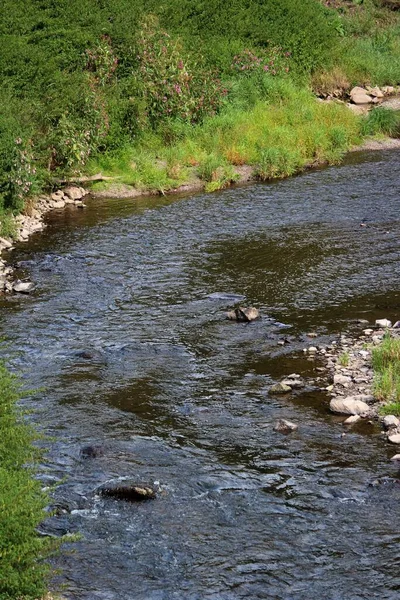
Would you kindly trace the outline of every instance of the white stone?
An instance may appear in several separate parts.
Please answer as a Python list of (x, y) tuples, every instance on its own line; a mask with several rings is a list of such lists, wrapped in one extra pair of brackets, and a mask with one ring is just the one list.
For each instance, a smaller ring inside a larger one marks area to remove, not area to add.
[(311, 354), (314, 354), (318, 352), (317, 348), (313, 346), (312, 346), (308, 348), (308, 352)]
[(334, 384), (338, 384), (343, 385), (347, 384), (351, 382), (351, 377), (344, 375), (339, 374), (335, 374), (334, 377)]
[(14, 292), (28, 294), (35, 289), (35, 284), (32, 282), (27, 282), (17, 281), (13, 284), (12, 288)]
[(395, 462), (400, 462), (400, 454), (397, 454), (395, 455), (390, 459)]
[(394, 444), (400, 444), (400, 434), (395, 434), (393, 435), (389, 435), (388, 437), (388, 441)]
[(63, 208), (65, 207), (65, 203), (63, 199), (59, 200), (53, 201), (52, 206), (52, 208), (57, 209)]
[(10, 248), (12, 247), (12, 243), (4, 238), (0, 237), (0, 244), (5, 248)]
[(378, 327), (386, 328), (390, 328), (392, 326), (392, 322), (390, 320), (386, 319), (379, 319), (375, 321), (375, 325)]
[(366, 416), (369, 414), (369, 407), (364, 401), (358, 400), (350, 396), (346, 398), (333, 398), (330, 402), (330, 410), (335, 413), (351, 415), (355, 415)]
[(367, 336), (369, 336), (373, 334), (374, 330), (369, 328), (367, 329), (366, 329), (362, 332)]
[(351, 98), (352, 102), (356, 105), (367, 105), (373, 102), (373, 100), (371, 96), (366, 93), (358, 93), (351, 96)]
[(346, 425), (350, 425), (355, 423), (362, 419), (360, 415), (352, 415), (345, 420), (343, 424)]
[(385, 429), (389, 429), (400, 426), (400, 421), (396, 416), (392, 415), (388, 415), (384, 417), (382, 422)]

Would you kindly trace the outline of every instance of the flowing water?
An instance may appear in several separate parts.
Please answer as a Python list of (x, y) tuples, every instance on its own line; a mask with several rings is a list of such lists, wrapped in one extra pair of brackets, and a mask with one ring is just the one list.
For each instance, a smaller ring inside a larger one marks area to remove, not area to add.
[[(57, 578), (69, 600), (98, 600), (394, 599), (400, 596), (400, 489), (390, 457), (396, 452), (383, 439), (378, 425), (364, 422), (342, 438), (342, 419), (328, 413), (328, 396), (318, 389), (323, 380), (289, 397), (269, 397), (268, 389), (279, 377), (294, 372), (314, 381), (321, 375), (317, 363), (304, 357), (303, 345), (330, 343), (341, 332), (362, 330), (356, 319), (400, 318), (400, 166), (398, 152), (354, 155), (343, 166), (310, 172), (280, 182), (230, 189), (216, 194), (177, 198), (89, 201), (87, 210), (68, 209), (49, 215), (47, 230), (13, 252), (12, 258), (38, 285), (33, 296), (3, 299), (0, 308), (0, 334), (9, 341), (3, 352), (35, 392), (24, 404), (36, 410), (32, 418), (50, 435), (48, 461), (41, 476), (46, 483), (59, 483), (53, 498), (59, 514), (42, 524), (43, 533), (55, 535), (82, 532), (80, 541), (66, 546), (53, 564), (62, 571)], [(157, 500), (136, 504), (96, 496), (95, 487), (109, 479), (129, 476), (141, 482), (160, 481), (161, 491)], [(238, 301), (259, 307), (263, 318), (248, 325), (226, 321), (224, 312)], [(286, 437), (272, 430), (279, 416), (299, 423), (299, 431)], [(82, 449), (92, 443), (100, 451), (88, 457)], [(310, 330), (319, 333), (316, 341), (305, 337)], [(381, 477), (382, 485), (369, 485)]]

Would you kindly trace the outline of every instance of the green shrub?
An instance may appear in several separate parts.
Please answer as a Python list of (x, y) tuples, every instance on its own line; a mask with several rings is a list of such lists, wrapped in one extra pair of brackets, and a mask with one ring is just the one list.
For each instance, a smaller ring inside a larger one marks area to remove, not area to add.
[(0, 552), (1, 559), (0, 578), (0, 596), (3, 600), (22, 599), (27, 600), (39, 598), (45, 591), (49, 569), (44, 560), (55, 545), (46, 538), (40, 537), (36, 532), (36, 528), (46, 516), (44, 509), (48, 502), (48, 497), (41, 489), (41, 484), (35, 477), (35, 466), (39, 458), (39, 452), (33, 445), (36, 435), (30, 426), (25, 422), (21, 413), (16, 407), (16, 403), (20, 396), (19, 387), (15, 378), (9, 374), (4, 366), (0, 364)]

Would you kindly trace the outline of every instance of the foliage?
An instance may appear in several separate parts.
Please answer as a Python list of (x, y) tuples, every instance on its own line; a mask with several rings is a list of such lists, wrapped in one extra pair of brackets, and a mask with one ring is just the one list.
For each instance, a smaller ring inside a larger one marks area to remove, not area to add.
[(166, 32), (159, 28), (156, 20), (148, 19), (144, 24), (138, 38), (138, 51), (139, 73), (148, 116), (153, 124), (164, 118), (176, 117), (191, 122), (199, 122), (207, 115), (212, 115), (217, 112), (222, 98), (227, 92), (215, 72), (204, 70), (198, 62), (194, 62), (190, 54), (184, 53), (181, 45)]
[(373, 388), (374, 394), (379, 400), (392, 403), (400, 403), (400, 339), (393, 338), (387, 335), (383, 340), (380, 345), (372, 350), (372, 363), (374, 371), (374, 381)]
[(400, 117), (393, 111), (380, 106), (370, 111), (363, 121), (362, 128), (362, 133), (365, 135), (370, 135), (383, 134), (391, 136), (395, 136), (400, 130)]
[(45, 517), (44, 509), (49, 500), (41, 488), (41, 484), (35, 477), (35, 465), (39, 458), (39, 451), (32, 445), (37, 436), (30, 426), (25, 422), (21, 413), (16, 407), (16, 402), (20, 396), (18, 381), (5, 369), (4, 365), (0, 365), (0, 474), (1, 482), (0, 493), (0, 554), (1, 558), (0, 581), (0, 597), (5, 600), (20, 598), (25, 600), (38, 598), (45, 591), (48, 568), (43, 560), (48, 554), (54, 544), (36, 534), (36, 528)]
[(348, 352), (344, 352), (339, 355), (338, 359), (341, 366), (346, 367), (349, 365), (349, 354)]

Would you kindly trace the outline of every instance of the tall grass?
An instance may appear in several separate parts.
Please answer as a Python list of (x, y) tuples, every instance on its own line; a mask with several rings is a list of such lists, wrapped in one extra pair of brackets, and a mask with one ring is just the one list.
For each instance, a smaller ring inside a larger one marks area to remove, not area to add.
[(119, 177), (126, 183), (158, 186), (163, 188), (174, 187), (191, 174), (195, 174), (206, 182), (220, 181), (222, 187), (229, 180), (234, 180), (234, 169), (245, 164), (252, 165), (261, 180), (290, 175), (303, 169), (306, 165), (325, 161), (331, 163), (338, 162), (351, 145), (358, 141), (359, 131), (359, 119), (341, 105), (318, 103), (309, 90), (297, 86), (288, 80), (270, 80), (266, 77), (265, 89), (251, 107), (244, 108), (240, 103), (227, 104), (218, 115), (205, 119), (201, 126), (195, 126), (185, 123), (169, 123), (167, 132), (165, 126), (157, 132), (143, 136), (138, 143), (127, 152), (111, 156), (104, 156), (92, 161), (90, 166), (92, 173), (102, 169), (105, 174)]
[(41, 489), (41, 484), (35, 477), (35, 466), (39, 458), (39, 454), (33, 443), (37, 436), (33, 430), (25, 421), (16, 403), (20, 396), (18, 382), (7, 370), (4, 365), (0, 364), (0, 537), (0, 599), (5, 600), (28, 600), (40, 598), (46, 590), (46, 582), (49, 570), (44, 560), (54, 544), (36, 533), (36, 528), (45, 517), (44, 509), (49, 499)]
[(373, 391), (377, 399), (386, 403), (382, 410), (382, 414), (392, 414), (394, 412), (400, 415), (400, 339), (395, 339), (387, 336), (378, 347), (373, 349), (372, 354), (372, 363), (374, 371), (374, 376)]

